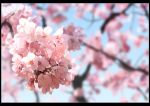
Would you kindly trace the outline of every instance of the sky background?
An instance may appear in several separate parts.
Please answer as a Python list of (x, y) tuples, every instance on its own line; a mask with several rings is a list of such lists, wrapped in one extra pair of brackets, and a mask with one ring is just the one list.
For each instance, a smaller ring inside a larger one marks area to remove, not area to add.
[[(56, 26), (55, 24), (53, 27), (55, 32), (59, 27), (68, 25), (68, 24), (72, 23), (77, 26), (79, 26), (83, 28), (85, 32), (87, 37), (92, 36), (93, 36), (98, 32), (100, 27), (104, 21), (103, 20), (99, 22), (99, 21), (96, 22), (92, 24), (93, 25), (89, 27), (90, 23), (82, 19), (79, 19), (75, 17), (76, 9), (74, 8), (70, 8), (68, 11), (64, 12), (65, 16), (67, 16), (67, 20), (61, 24)], [(93, 100), (90, 101), (93, 102), (116, 102), (120, 101), (121, 97), (125, 97), (130, 100), (130, 99), (132, 95), (130, 94), (134, 93), (134, 90), (133, 90), (126, 88), (120, 93), (114, 96), (111, 91), (107, 89), (100, 86), (99, 87), (101, 91), (100, 94), (94, 95)], [(43, 94), (39, 92), (40, 102), (69, 102), (71, 95), (67, 92), (62, 91), (62, 89), (65, 89), (65, 91), (71, 91), (72, 89), (72, 87), (71, 86), (67, 87), (63, 86), (59, 89), (55, 89), (52, 94)], [(141, 33), (137, 26), (138, 26), (137, 20), (138, 16), (139, 15), (136, 15), (130, 14), (128, 21), (124, 24), (127, 24), (119, 31), (124, 32), (130, 28), (132, 24), (132, 30), (136, 37), (136, 34), (140, 35), (139, 33), (143, 34), (145, 36), (149, 35), (149, 31), (148, 33)], [(133, 66), (136, 62), (139, 56), (143, 53), (146, 48), (148, 48), (148, 44), (147, 43), (143, 43), (143, 44), (140, 48), (136, 49), (133, 45), (129, 43), (130, 44), (132, 48), (132, 52), (128, 54), (128, 57), (126, 58), (130, 58), (132, 60), (132, 64)], [(34, 102), (35, 100), (34, 92), (27, 89), (23, 89), (22, 92), (19, 93), (18, 98), (19, 98), (18, 101), (21, 102)], [(118, 68), (116, 64), (114, 64), (107, 70), (111, 70), (105, 73), (101, 72), (99, 75), (101, 78), (102, 80), (105, 74), (108, 72), (115, 73), (118, 71)], [(104, 33), (103, 35), (104, 35), (102, 42), (104, 46), (107, 42), (107, 37)], [(88, 85), (86, 81), (84, 83), (84, 90), (87, 91), (90, 89), (87, 85)], [(77, 51), (73, 53), (72, 52), (72, 57), (78, 56), (78, 54), (82, 51)], [(89, 13), (88, 12), (85, 16), (86, 18), (91, 19), (91, 14)], [(46, 8), (47, 6), (47, 4), (39, 4), (43, 9), (43, 7)], [(82, 68), (79, 73), (81, 73), (85, 70), (86, 66)], [(137, 102), (142, 102), (145, 100), (141, 97), (139, 101)], [(129, 13), (133, 11), (133, 8), (130, 8), (128, 12)], [(92, 66), (92, 70), (95, 70), (94, 66), (93, 68)], [(134, 11), (140, 11), (135, 9)], [(11, 102), (11, 97), (10, 100)], [(132, 21), (132, 23), (130, 22)], [(133, 22), (132, 20), (133, 19)], [(82, 48), (83, 50), (83, 47)]]

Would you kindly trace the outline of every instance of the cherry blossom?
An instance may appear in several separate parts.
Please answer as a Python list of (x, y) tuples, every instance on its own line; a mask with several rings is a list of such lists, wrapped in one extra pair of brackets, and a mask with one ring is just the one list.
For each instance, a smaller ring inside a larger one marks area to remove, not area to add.
[(68, 60), (66, 55), (69, 55), (65, 52), (67, 52), (67, 47), (61, 35), (53, 36), (49, 36), (51, 28), (47, 27), (43, 29), (39, 27), (29, 19), (22, 18), (19, 20), (19, 24), (17, 27), (17, 32), (14, 37), (13, 39), (13, 43), (9, 46), (10, 48), (10, 53), (14, 56), (12, 57), (13, 65), (13, 71), (15, 71), (17, 75), (24, 78), (28, 81), (28, 85), (32, 90), (35, 86), (33, 85), (38, 82), (38, 87), (41, 88), (43, 93), (50, 92), (54, 89), (59, 87), (59, 84), (65, 85), (69, 85), (73, 79), (74, 76), (69, 71), (71, 68), (70, 60)]
[[(71, 3), (54, 3), (50, 4), (30, 3), (24, 4), (6, 3), (2, 3), (1, 26), (1, 32), (2, 44), (1, 48), (2, 52), (2, 102), (21, 102), (19, 96), (23, 90), (27, 90), (35, 95), (36, 102), (41, 102), (46, 101), (40, 98), (46, 95), (52, 102), (54, 99), (47, 96), (53, 97), (57, 94), (53, 93), (54, 89), (57, 92), (61, 91), (67, 94), (64, 99), (68, 97), (70, 98), (67, 102), (99, 102), (101, 94), (103, 99), (104, 89), (112, 94), (117, 98), (117, 102), (121, 102), (125, 103), (130, 102), (147, 102), (149, 99), (148, 92), (149, 94), (149, 45), (148, 47), (149, 39), (149, 9), (149, 3)], [(66, 90), (61, 90), (62, 86)], [(108, 97), (111, 95), (105, 93)], [(90, 27), (86, 27), (89, 23)]]
[(69, 45), (68, 49), (71, 50), (76, 50), (80, 49), (81, 43), (82, 45), (82, 40), (84, 36), (83, 30), (81, 28), (77, 27), (76, 27), (72, 24), (70, 25), (69, 26), (64, 28), (63, 31), (64, 36), (68, 43), (68, 47)]

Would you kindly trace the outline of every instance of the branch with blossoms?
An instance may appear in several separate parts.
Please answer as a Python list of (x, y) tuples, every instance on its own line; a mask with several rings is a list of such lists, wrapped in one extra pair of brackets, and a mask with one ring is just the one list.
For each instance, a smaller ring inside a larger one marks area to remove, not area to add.
[(98, 49), (84, 42), (83, 41), (83, 45), (95, 51), (95, 52), (99, 52), (106, 56), (108, 58), (114, 61), (117, 61), (121, 67), (128, 71), (136, 71), (141, 72), (146, 75), (149, 75), (149, 71), (140, 67), (136, 68), (132, 66), (131, 66), (127, 63), (117, 57), (111, 55), (105, 52), (101, 49)]
[[(131, 66), (127, 63), (118, 58), (119, 57), (112, 56), (105, 52), (101, 49), (98, 49), (84, 42), (83, 41), (83, 45), (84, 45), (93, 50), (97, 52), (100, 52), (110, 59), (114, 61), (117, 61), (121, 67), (122, 67), (128, 71), (138, 71), (143, 73), (147, 75), (149, 75), (149, 74), (148, 70), (144, 69), (140, 67), (139, 68), (135, 68)], [(102, 34), (104, 32), (106, 27), (109, 22), (111, 22), (111, 20), (112, 20), (119, 16), (123, 14), (125, 15), (127, 10), (132, 6), (135, 4), (133, 3), (132, 3), (128, 4), (128, 5), (124, 10), (119, 13), (114, 13), (112, 12), (109, 17), (105, 20), (101, 27), (101, 29), (100, 27)], [(142, 7), (144, 11), (147, 18), (149, 19), (149, 16), (148, 11), (147, 11), (145, 6), (144, 5), (143, 3)], [(111, 7), (111, 11), (115, 6), (115, 4), (114, 3)]]
[[(107, 25), (110, 21), (121, 15), (126, 15), (126, 11), (132, 6), (136, 4), (133, 3), (130, 3), (124, 10), (119, 13), (113, 13), (113, 11), (110, 15), (104, 22), (100, 29), (102, 33), (104, 32)], [(149, 21), (149, 14), (147, 10), (145, 5), (143, 4), (141, 4), (142, 8), (144, 11), (145, 15)], [(111, 7), (112, 10), (115, 6), (116, 5), (112, 5), (112, 9)]]
[[(36, 88), (40, 88), (44, 94), (48, 92), (52, 93), (53, 90), (59, 88), (60, 85), (69, 85), (72, 83), (73, 90), (73, 94), (72, 94), (77, 102), (90, 102), (89, 98), (86, 98), (83, 92), (83, 82), (87, 80), (93, 91), (96, 91), (92, 84), (93, 84), (88, 75), (89, 75), (92, 65), (95, 65), (98, 70), (100, 69), (102, 70), (108, 68), (111, 64), (116, 62), (124, 71), (120, 73), (120, 72), (108, 81), (104, 84), (101, 82), (97, 81), (96, 77), (94, 82), (98, 82), (97, 85), (100, 84), (104, 85), (109, 86), (109, 81), (115, 89), (120, 87), (127, 79), (131, 86), (136, 86), (135, 82), (130, 81), (130, 75), (132, 78), (132, 73), (134, 73), (138, 76), (139, 75), (141, 79), (138, 88), (141, 84), (146, 85), (145, 79), (149, 76), (149, 70), (145, 68), (137, 67), (131, 65), (123, 60), (119, 58), (115, 55), (110, 55), (114, 53), (109, 53), (110, 49), (118, 47), (117, 44), (119, 40), (117, 41), (110, 37), (109, 38), (110, 44), (108, 41), (109, 46), (106, 45), (107, 50), (99, 49), (97, 48), (102, 48), (99, 37), (95, 37), (96, 39), (91, 42), (91, 45), (87, 43), (83, 40), (84, 35), (79, 27), (76, 27), (72, 24), (67, 27), (60, 28), (54, 35), (51, 32), (52, 28), (48, 26), (48, 21), (54, 21), (55, 24), (63, 22), (64, 18), (61, 12), (66, 11), (68, 7), (73, 6), (68, 4), (62, 5), (58, 5), (56, 4), (48, 6), (48, 11), (46, 12), (35, 4), (33, 8), (37, 10), (39, 15), (40, 20), (32, 18), (29, 14), (27, 15), (23, 13), (24, 9), (26, 10), (28, 9), (23, 8), (16, 11), (14, 15), (7, 21), (3, 21), (1, 25), (1, 30), (4, 26), (8, 26), (10, 32), (14, 35), (9, 44), (10, 53), (12, 54), (12, 61), (13, 65), (11, 66), (14, 72), (20, 77), (24, 78), (27, 82), (28, 87), (32, 90), (36, 98), (36, 102), (40, 102), (39, 94)], [(87, 10), (101, 16), (104, 20), (101, 29), (100, 27), (101, 32), (108, 31), (108, 35), (112, 33), (114, 27), (112, 23), (110, 28), (107, 28), (109, 23), (113, 22), (116, 18), (121, 16), (125, 16), (127, 11), (134, 3), (128, 4), (122, 7), (126, 7), (122, 11), (118, 13), (112, 12), (113, 9), (117, 7), (117, 4), (109, 4), (105, 7), (110, 9), (110, 13), (107, 18), (107, 14), (101, 13), (102, 11), (97, 10), (99, 4), (95, 4), (91, 6), (84, 4), (79, 5), (81, 8), (79, 16), (82, 16), (82, 12), (84, 9), (84, 7), (88, 7)], [(87, 51), (90, 51), (87, 57), (87, 67), (82, 75), (75, 75), (71, 69), (74, 68), (71, 63), (70, 51), (80, 50), (81, 45), (85, 46)], [(120, 51), (124, 51), (127, 53), (130, 49), (126, 42), (127, 40), (126, 36), (119, 36), (121, 39), (121, 47)], [(95, 22), (101, 20), (101, 17), (95, 19), (95, 14), (92, 14), (92, 19), (87, 19), (83, 17), (83, 19), (91, 22), (90, 26)], [(144, 5), (143, 10), (145, 11), (145, 15), (149, 20), (149, 15), (147, 10)], [(136, 46), (139, 45), (139, 40), (136, 39)], [(37, 25), (42, 21), (42, 27)], [(118, 26), (120, 29), (120, 22), (119, 25), (116, 21), (118, 29)], [(143, 94), (144, 94), (140, 89), (136, 89)], [(55, 6), (62, 7), (57, 9)], [(54, 14), (52, 15), (49, 18), (49, 14)], [(116, 54), (120, 52), (116, 50)], [(147, 99), (145, 95), (142, 96)], [(93, 41), (97, 41), (98, 43), (93, 42)], [(15, 22), (11, 21), (15, 19)], [(5, 33), (6, 36), (9, 33)], [(93, 43), (96, 46), (92, 46)], [(88, 56), (90, 57), (91, 59), (88, 58)], [(95, 72), (96, 74), (99, 72)], [(145, 78), (144, 80), (143, 75)]]
[[(124, 10), (119, 13), (113, 13), (113, 11), (110, 15), (104, 22), (100, 29), (102, 33), (104, 32), (107, 25), (110, 21), (123, 14), (125, 15), (127, 10), (133, 5), (135, 4), (132, 3), (128, 5)], [(113, 4), (111, 8), (112, 9), (115, 7), (114, 4)]]

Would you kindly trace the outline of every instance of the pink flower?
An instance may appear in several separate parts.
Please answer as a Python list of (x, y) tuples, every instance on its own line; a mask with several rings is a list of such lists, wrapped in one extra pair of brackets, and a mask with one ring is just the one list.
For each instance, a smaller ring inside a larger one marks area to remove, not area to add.
[[(9, 45), (10, 49), (10, 52), (13, 56), (12, 61), (13, 59), (13, 71), (19, 76), (26, 79), (28, 82), (28, 87), (31, 89), (35, 89), (35, 83), (37, 83), (39, 88), (41, 88), (43, 93), (50, 92), (52, 92), (53, 89), (57, 89), (58, 88), (60, 84), (65, 85), (69, 85), (74, 78), (74, 74), (68, 69), (71, 69), (71, 64), (69, 59), (68, 58), (67, 49), (68, 49), (64, 39), (60, 33), (58, 36), (50, 36), (52, 28), (48, 27), (47, 27), (43, 29), (39, 27), (29, 19), (21, 18), (19, 21), (19, 25), (16, 27), (21, 27), (17, 29), (17, 33), (15, 35), (13, 39), (13, 44)], [(21, 29), (22, 31), (19, 30)]]
[(103, 8), (97, 8), (95, 12), (94, 11), (94, 15), (98, 16), (103, 19), (106, 19), (109, 15), (107, 11), (107, 9)]
[(132, 97), (131, 100), (135, 101), (139, 101), (137, 100), (140, 99), (141, 94), (139, 92), (135, 93)]
[(116, 74), (112, 76), (107, 76), (107, 77), (103, 84), (104, 86), (105, 87), (106, 87), (113, 91), (113, 95), (114, 94), (118, 92), (123, 89), (124, 86), (126, 85), (125, 82), (126, 79), (129, 74), (128, 73), (124, 71), (121, 71)]
[(2, 85), (2, 88), (1, 86), (2, 90), (2, 101), (5, 101), (3, 100), (7, 101), (10, 99), (6, 98), (9, 96), (13, 98), (15, 100), (17, 100), (17, 95), (20, 89), (20, 85), (22, 84), (15, 84), (18, 83), (21, 79), (17, 77), (16, 76), (15, 74), (12, 70), (11, 63), (12, 65), (11, 60), (12, 58), (9, 52), (7, 47), (6, 46), (2, 46), (2, 61), (1, 59), (2, 65), (1, 71), (2, 73), (2, 77), (1, 75), (2, 79), (1, 81)]
[(119, 21), (115, 19), (111, 21), (111, 23), (110, 21), (106, 27), (106, 31), (110, 33), (114, 32), (119, 30), (122, 26), (121, 22), (119, 22)]
[(58, 15), (52, 18), (51, 21), (55, 23), (56, 24), (58, 24), (66, 20), (67, 19), (64, 15), (60, 14), (58, 14)]
[(128, 8), (126, 7), (130, 4), (128, 3), (115, 3), (115, 9), (120, 12), (124, 10), (126, 8)]
[[(103, 69), (101, 70), (105, 69), (113, 63), (112, 61), (105, 56), (99, 52), (96, 52), (87, 47), (85, 52), (88, 53), (88, 56), (84, 54), (81, 61), (83, 61), (83, 58), (85, 62), (86, 60), (86, 63), (92, 62), (91, 63), (98, 69), (96, 70)], [(102, 47), (100, 35), (96, 35), (98, 36), (93, 37), (88, 41), (86, 41), (87, 44), (92, 46), (93, 47), (97, 49), (102, 49)]]
[(2, 7), (2, 23), (5, 19), (6, 20), (12, 25), (12, 27), (15, 34), (17, 30), (17, 26), (19, 22), (19, 19), (23, 17), (24, 18), (26, 18), (32, 15), (32, 11), (31, 8), (22, 4), (18, 4), (12, 3), (6, 4), (4, 3)]
[(64, 38), (64, 40), (65, 38), (68, 44), (68, 49), (71, 50), (76, 50), (80, 49), (80, 47), (82, 43), (81, 41), (82, 41), (84, 35), (82, 30), (81, 29), (81, 28), (76, 27), (72, 24), (70, 25), (67, 27), (66, 26), (63, 30)]
[(109, 54), (114, 56), (118, 54), (119, 52), (119, 48), (117, 43), (113, 41), (109, 41), (104, 48), (104, 51)]
[(102, 69), (103, 65), (102, 55), (99, 53), (94, 53), (93, 62), (93, 63), (96, 67), (98, 69)]
[(125, 52), (129, 52), (130, 48), (130, 47), (127, 43), (128, 37), (126, 35), (122, 35), (121, 37), (120, 35), (121, 45), (121, 50)]

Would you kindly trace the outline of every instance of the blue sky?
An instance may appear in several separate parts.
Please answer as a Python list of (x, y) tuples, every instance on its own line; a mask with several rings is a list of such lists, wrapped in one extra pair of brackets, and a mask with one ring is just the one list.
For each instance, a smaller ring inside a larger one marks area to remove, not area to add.
[[(86, 34), (86, 36), (93, 36), (99, 29), (103, 22), (103, 21), (93, 23), (89, 28), (87, 27), (91, 24), (90, 23), (82, 19), (77, 19), (75, 16), (75, 12), (76, 12), (75, 8), (71, 8), (66, 12), (64, 13), (67, 18), (67, 20), (61, 24), (53, 27), (55, 31), (58, 27), (69, 25), (68, 24), (72, 23), (83, 28)], [(101, 90), (101, 93), (93, 97), (96, 99), (92, 102), (118, 102), (122, 96), (125, 96), (126, 98), (130, 98), (131, 94), (135, 92), (134, 91), (130, 89), (124, 89), (123, 92), (119, 93), (119, 95), (113, 96), (111, 92), (107, 89), (100, 86), (99, 86)], [(39, 93), (40, 95), (40, 101), (43, 102), (69, 102), (69, 99), (71, 95), (60, 90), (61, 89), (56, 89), (52, 94), (46, 94)], [(137, 49), (133, 46), (131, 46), (132, 48), (132, 52), (128, 54), (128, 57), (126, 58), (131, 58), (133, 65), (137, 61), (137, 57), (139, 57), (144, 51), (144, 49), (148, 48), (148, 44), (146, 43), (141, 46), (141, 47)], [(18, 96), (20, 102), (34, 102), (35, 98), (33, 92), (27, 89), (24, 89)], [(139, 16), (135, 16), (131, 15), (131, 20), (133, 16), (134, 17), (134, 21), (133, 24), (130, 20), (125, 26), (125, 27), (120, 30), (120, 31), (124, 32), (129, 29), (131, 24), (132, 24), (132, 28), (133, 31), (135, 35), (140, 33), (139, 31), (138, 33), (137, 22), (137, 17)], [(118, 68), (116, 64), (114, 64), (114, 65), (110, 67), (108, 72), (112, 72), (113, 73), (117, 72)], [(103, 39), (102, 43), (105, 45), (107, 42), (107, 37), (106, 35)], [(86, 86), (87, 81), (83, 84), (85, 85), (84, 87), (85, 91), (86, 91), (90, 88)], [(72, 57), (77, 56), (80, 51), (78, 51), (74, 53), (73, 52)], [(69, 87), (65, 87), (63, 86), (64, 89), (67, 89), (67, 91), (71, 91), (71, 86)], [(90, 14), (86, 14), (86, 18), (91, 18), (91, 16)], [(145, 36), (149, 35), (149, 31), (148, 33), (141, 33)], [(101, 73), (100, 76), (101, 78), (104, 77), (104, 73)], [(84, 71), (85, 67), (83, 67), (81, 71), (80, 69), (81, 72)], [(41, 6), (46, 8), (46, 6), (42, 6), (44, 5), (42, 3)], [(132, 11), (132, 7), (131, 9), (127, 12), (131, 12)], [(144, 100), (142, 97), (139, 102)], [(92, 66), (92, 70), (95, 70), (94, 66), (93, 68)], [(128, 43), (131, 45), (133, 44)]]

